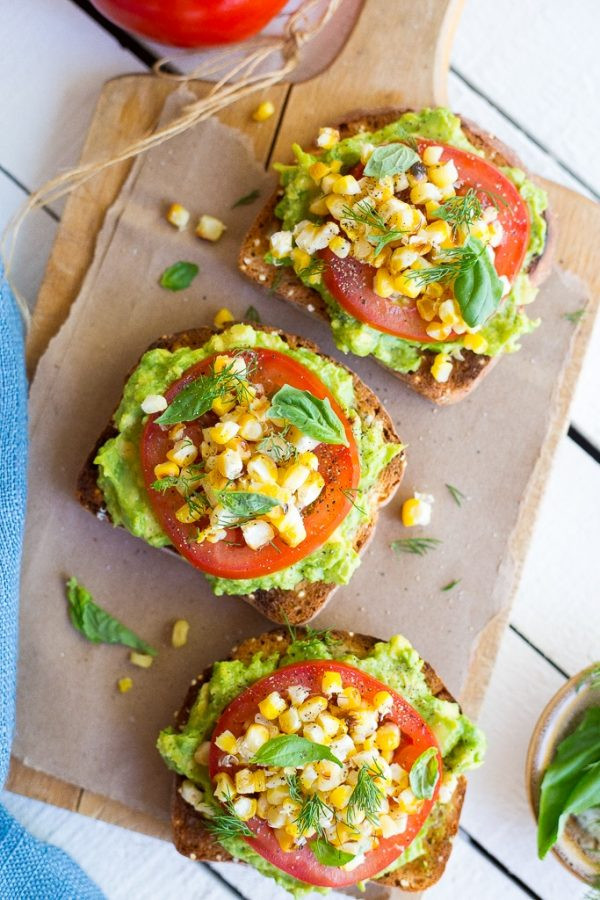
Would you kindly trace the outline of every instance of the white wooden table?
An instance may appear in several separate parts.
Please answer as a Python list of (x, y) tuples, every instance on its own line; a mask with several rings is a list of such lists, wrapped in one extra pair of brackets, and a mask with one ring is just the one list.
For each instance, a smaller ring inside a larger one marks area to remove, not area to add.
[[(600, 332), (597, 325), (571, 413), (571, 428), (560, 446), (510, 622), (480, 720), (490, 742), (486, 765), (471, 777), (459, 838), (443, 881), (427, 894), (433, 900), (541, 897), (545, 900), (582, 899), (586, 890), (567, 875), (552, 857), (541, 863), (535, 855), (535, 833), (525, 795), (523, 772), (529, 735), (543, 706), (569, 675), (600, 657), (600, 569), (597, 558), (600, 532)], [(600, 4), (595, 0), (574, 0), (567, 6), (554, 0), (468, 0), (455, 45), (450, 83), (451, 106), (487, 127), (515, 148), (531, 169), (600, 200), (600, 118), (597, 111), (600, 70), (596, 39), (600, 31)], [(85, 4), (65, 0), (1, 0), (0, 113), (0, 226), (29, 192), (57, 170), (76, 161), (101, 82), (121, 73), (147, 70), (151, 52), (132, 41), (121, 47), (113, 34), (94, 19)], [(207, 867), (187, 861), (162, 842), (5, 792), (0, 801), (37, 836), (63, 847), (79, 861), (111, 900), (203, 896), (208, 900), (256, 897), (287, 897), (253, 872), (229, 865)], [(17, 280), (28, 297), (35, 297), (60, 214), (59, 209), (41, 212), (27, 225), (16, 264)]]

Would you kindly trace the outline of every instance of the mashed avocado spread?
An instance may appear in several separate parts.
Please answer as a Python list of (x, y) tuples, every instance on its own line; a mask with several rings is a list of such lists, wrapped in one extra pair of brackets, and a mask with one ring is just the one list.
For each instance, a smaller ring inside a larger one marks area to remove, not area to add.
[[(443, 804), (450, 796), (457, 776), (482, 764), (485, 751), (485, 736), (459, 709), (457, 704), (436, 698), (430, 691), (423, 673), (423, 661), (407, 640), (399, 635), (378, 644), (362, 659), (346, 652), (334, 638), (326, 633), (308, 632), (307, 637), (294, 640), (281, 654), (275, 653), (266, 657), (257, 652), (248, 665), (239, 660), (217, 662), (213, 665), (210, 679), (202, 685), (184, 728), (180, 730), (170, 727), (160, 732), (157, 747), (168, 767), (191, 782), (187, 796), (202, 811), (220, 810), (213, 794), (208, 769), (195, 761), (194, 755), (200, 744), (209, 739), (219, 717), (229, 703), (256, 681), (283, 666), (304, 660), (321, 659), (336, 659), (361, 669), (395, 690), (416, 708), (432, 729), (439, 743), (444, 763), (443, 799), (438, 800), (419, 835), (391, 867), (389, 871), (423, 855), (426, 851), (425, 839), (439, 826)], [(316, 890), (273, 866), (257, 853), (240, 837), (220, 839), (221, 844), (231, 855), (252, 865), (296, 896)]]
[(236, 580), (207, 576), (216, 594), (248, 594), (257, 589), (292, 588), (301, 580), (346, 584), (359, 564), (359, 557), (353, 547), (354, 537), (368, 510), (368, 493), (383, 469), (402, 449), (401, 445), (385, 442), (381, 422), (363, 423), (354, 408), (354, 389), (351, 375), (337, 365), (304, 348), (292, 349), (278, 335), (256, 330), (251, 325), (235, 325), (222, 333), (214, 336), (200, 349), (180, 348), (172, 352), (165, 349), (154, 349), (147, 352), (125, 385), (123, 396), (114, 417), (114, 424), (119, 433), (101, 447), (94, 461), (99, 468), (98, 483), (113, 523), (124, 527), (153, 546), (164, 547), (170, 543), (154, 513), (148, 498), (140, 462), (139, 443), (145, 419), (141, 404), (148, 395), (161, 394), (189, 368), (204, 357), (238, 348), (264, 347), (287, 354), (315, 373), (334, 395), (352, 423), (360, 454), (361, 476), (356, 503), (342, 523), (323, 546), (288, 568), (259, 578)]
[[(396, 121), (375, 132), (365, 132), (343, 139), (317, 157), (294, 144), (295, 165), (276, 164), (285, 193), (275, 210), (284, 230), (292, 230), (301, 220), (322, 221), (321, 217), (310, 214), (309, 207), (320, 191), (307, 171), (317, 158), (327, 163), (340, 159), (343, 166), (353, 166), (360, 160), (361, 148), (366, 143), (377, 145), (403, 138), (408, 133), (455, 146), (460, 149), (482, 156), (482, 151), (473, 145), (462, 130), (460, 119), (446, 108), (437, 108), (405, 113)], [(545, 245), (546, 225), (543, 213), (547, 206), (547, 197), (544, 191), (532, 183), (519, 168), (503, 167), (502, 171), (516, 186), (529, 209), (531, 224), (530, 238), (522, 272), (515, 278), (511, 291), (480, 332), (487, 342), (486, 356), (494, 356), (519, 350), (519, 338), (535, 329), (540, 321), (528, 318), (523, 308), (535, 298), (536, 292), (525, 271), (534, 257), (542, 253)], [(387, 366), (402, 373), (414, 372), (420, 367), (423, 350), (447, 353), (460, 359), (462, 341), (438, 343), (422, 343), (412, 342), (378, 330), (358, 320), (341, 307), (327, 289), (322, 278), (316, 280), (315, 273), (299, 270), (295, 273), (308, 286), (318, 291), (326, 303), (335, 342), (340, 350), (360, 356), (372, 355)], [(276, 265), (293, 265), (291, 257), (275, 258), (269, 252), (264, 259)]]

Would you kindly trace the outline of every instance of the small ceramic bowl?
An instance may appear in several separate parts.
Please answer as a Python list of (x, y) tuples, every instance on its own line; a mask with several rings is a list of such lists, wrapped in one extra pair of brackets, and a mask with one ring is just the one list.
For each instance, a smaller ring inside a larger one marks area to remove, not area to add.
[[(545, 771), (550, 763), (561, 740), (574, 730), (580, 722), (586, 709), (593, 706), (600, 706), (600, 688), (599, 665), (595, 664), (572, 677), (550, 701), (543, 711), (536, 725), (529, 746), (526, 763), (526, 783), (533, 814), (537, 821), (539, 806), (540, 786)], [(596, 883), (600, 873), (600, 842), (591, 837), (581, 824), (579, 819), (571, 816), (562, 836), (553, 848), (553, 852), (560, 862), (576, 877), (589, 884)]]

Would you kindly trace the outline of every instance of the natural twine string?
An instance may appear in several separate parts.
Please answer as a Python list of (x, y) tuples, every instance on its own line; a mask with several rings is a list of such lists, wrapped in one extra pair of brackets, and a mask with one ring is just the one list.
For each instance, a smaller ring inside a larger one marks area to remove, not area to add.
[[(253, 92), (266, 89), (282, 80), (293, 71), (298, 62), (300, 49), (320, 32), (341, 5), (342, 0), (327, 0), (326, 5), (313, 23), (309, 25), (309, 18), (312, 12), (323, 5), (324, 0), (306, 0), (297, 10), (289, 15), (281, 37), (260, 37), (247, 42), (241, 47), (234, 47), (213, 55), (190, 74), (180, 75), (164, 72), (165, 59), (158, 61), (153, 68), (157, 76), (184, 84), (223, 72), (226, 65), (231, 65), (205, 96), (183, 107), (176, 118), (108, 158), (78, 165), (52, 178), (30, 195), (5, 228), (0, 243), (0, 253), (4, 262), (6, 276), (13, 290), (27, 328), (30, 324), (30, 315), (27, 303), (11, 280), (12, 263), (19, 233), (24, 221), (32, 211), (60, 199), (109, 167), (137, 156), (171, 139)], [(261, 73), (256, 70), (275, 53), (281, 54), (283, 61), (279, 67)], [(239, 54), (241, 59), (232, 64), (232, 60)]]

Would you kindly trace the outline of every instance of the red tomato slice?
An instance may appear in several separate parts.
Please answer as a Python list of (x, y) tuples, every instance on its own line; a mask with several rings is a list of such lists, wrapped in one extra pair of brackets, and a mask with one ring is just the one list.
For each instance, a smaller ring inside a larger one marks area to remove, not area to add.
[[(256, 578), (288, 567), (322, 546), (350, 511), (351, 502), (346, 493), (357, 488), (360, 478), (360, 458), (350, 423), (333, 395), (311, 371), (285, 354), (267, 349), (252, 350), (256, 364), (251, 381), (263, 384), (268, 395), (273, 395), (284, 383), (309, 392), (321, 399), (327, 398), (343, 424), (350, 446), (321, 444), (314, 451), (319, 460), (319, 470), (326, 482), (318, 499), (303, 512), (307, 537), (295, 548), (291, 548), (278, 537), (269, 545), (256, 551), (246, 546), (240, 528), (229, 528), (226, 540), (213, 544), (206, 542), (199, 544), (193, 540), (197, 530), (206, 526), (207, 519), (188, 525), (178, 521), (174, 514), (183, 502), (182, 497), (173, 489), (162, 494), (151, 487), (156, 478), (153, 467), (165, 460), (167, 451), (172, 445), (165, 430), (154, 422), (159, 414), (150, 416), (143, 431), (141, 441), (141, 458), (146, 488), (152, 507), (164, 530), (180, 553), (197, 568), (209, 574), (232, 579)], [(214, 356), (203, 360), (186, 371), (182, 377), (164, 394), (169, 402), (189, 383), (210, 369)], [(199, 419), (185, 424), (185, 433), (198, 447), (202, 439), (202, 428), (215, 423), (215, 413), (209, 413)]]
[[(444, 147), (442, 161), (454, 160), (460, 179), (457, 194), (465, 194), (470, 187), (477, 191), (482, 206), (488, 206), (497, 201), (498, 218), (504, 229), (503, 240), (495, 250), (495, 267), (499, 275), (506, 275), (511, 281), (521, 269), (529, 241), (530, 223), (528, 208), (514, 184), (496, 167), (481, 157), (449, 145), (419, 138), (418, 147), (420, 154), (426, 146), (433, 144)], [(320, 255), (328, 262), (322, 277), (327, 288), (343, 309), (361, 321), (380, 331), (416, 342), (432, 342), (425, 329), (427, 324), (418, 313), (415, 300), (407, 298), (402, 304), (378, 296), (372, 289), (375, 269), (351, 257), (340, 259), (329, 250), (323, 250)], [(451, 334), (446, 340), (452, 340), (456, 337)]]
[[(376, 692), (386, 690), (393, 696), (393, 708), (385, 720), (397, 723), (402, 733), (402, 741), (393, 759), (409, 771), (416, 759), (431, 746), (438, 749), (438, 771), (442, 772), (442, 758), (434, 735), (417, 711), (400, 695), (368, 674), (347, 664), (328, 660), (316, 660), (286, 666), (258, 681), (237, 697), (223, 712), (214, 729), (209, 756), (209, 772), (212, 779), (218, 772), (225, 771), (233, 774), (239, 767), (228, 765), (228, 757), (213, 741), (224, 731), (229, 730), (236, 736), (242, 734), (255, 715), (258, 702), (273, 691), (283, 692), (291, 685), (305, 686), (313, 694), (320, 694), (322, 676), (325, 671), (336, 671), (341, 674), (343, 686), (356, 686), (364, 698), (370, 701)], [(351, 871), (320, 864), (309, 846), (287, 853), (281, 849), (273, 831), (264, 820), (255, 817), (247, 823), (255, 836), (246, 839), (249, 845), (272, 864), (300, 880), (309, 884), (330, 887), (340, 887), (371, 878), (392, 863), (414, 839), (422, 827), (437, 797), (441, 778), (438, 778), (432, 798), (424, 801), (420, 811), (409, 816), (406, 830), (403, 834), (380, 840), (378, 847), (366, 855), (364, 863)]]

